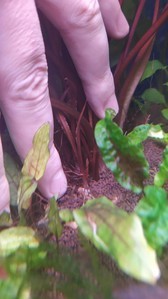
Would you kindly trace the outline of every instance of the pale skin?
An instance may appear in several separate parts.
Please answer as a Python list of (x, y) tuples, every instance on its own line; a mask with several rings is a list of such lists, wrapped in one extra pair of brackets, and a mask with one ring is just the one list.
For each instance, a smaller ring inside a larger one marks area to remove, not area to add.
[[(106, 108), (112, 108), (118, 113), (118, 105), (115, 93), (113, 78), (109, 64), (109, 55), (107, 33), (114, 38), (122, 38), (127, 34), (129, 29), (128, 24), (121, 10), (118, 0), (36, 0), (7, 0), (1, 1), (0, 18), (0, 108), (4, 117), (14, 145), (22, 161), (23, 161), (28, 152), (31, 147), (34, 134), (41, 125), (46, 122), (50, 122), (52, 130), (50, 138), (50, 157), (43, 177), (38, 184), (39, 189), (44, 196), (49, 199), (53, 196), (61, 196), (66, 192), (67, 186), (67, 181), (64, 173), (59, 155), (53, 144), (53, 118), (48, 89), (48, 73), (43, 40), (36, 8), (37, 5), (57, 28), (61, 34), (73, 60), (79, 75), (82, 81), (87, 101), (97, 116), (103, 118)], [(4, 210), (9, 210), (9, 190), (4, 168), (3, 163), (3, 153), (0, 138), (0, 213)]]

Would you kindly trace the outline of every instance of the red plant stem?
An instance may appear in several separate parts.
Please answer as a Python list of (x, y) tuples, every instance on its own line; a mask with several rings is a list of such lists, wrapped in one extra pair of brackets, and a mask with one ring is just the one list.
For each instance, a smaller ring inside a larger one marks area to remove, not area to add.
[[(119, 105), (123, 108), (119, 111), (121, 111), (118, 116), (118, 121), (121, 127), (123, 127), (127, 114), (128, 109), (132, 98), (132, 96), (143, 73), (152, 50), (155, 38), (155, 33), (145, 44), (140, 50), (136, 57), (136, 58), (132, 66), (128, 77), (124, 83), (124, 84), (118, 96)], [(153, 15), (152, 24), (157, 20), (159, 9), (160, 0), (156, 0), (155, 3), (154, 11)]]
[(154, 11), (153, 18), (152, 22), (153, 21), (152, 23), (156, 22), (157, 20), (158, 15), (159, 11), (160, 4), (160, 0), (155, 0), (155, 6)]
[(127, 114), (132, 97), (141, 77), (143, 73), (150, 56), (152, 48), (153, 48), (154, 37), (151, 37), (147, 43), (143, 46), (138, 54), (136, 59), (129, 73), (129, 75), (124, 83), (124, 84), (118, 96), (118, 100), (120, 108), (121, 108), (117, 117), (117, 120), (120, 126), (123, 127)]
[(141, 0), (137, 9), (135, 17), (132, 25), (130, 31), (128, 38), (128, 39), (125, 49), (122, 54), (115, 70), (115, 73), (113, 74), (116, 74), (120, 68), (121, 64), (122, 66), (123, 61), (127, 54), (131, 44), (135, 31), (141, 15), (143, 8), (145, 4), (146, 0)]
[(127, 57), (118, 71), (115, 75), (114, 77), (115, 79), (115, 83), (117, 87), (120, 77), (130, 62), (139, 51), (144, 45), (156, 32), (159, 28), (168, 18), (168, 6), (167, 4), (164, 10), (158, 19), (148, 30), (140, 40), (130, 52)]

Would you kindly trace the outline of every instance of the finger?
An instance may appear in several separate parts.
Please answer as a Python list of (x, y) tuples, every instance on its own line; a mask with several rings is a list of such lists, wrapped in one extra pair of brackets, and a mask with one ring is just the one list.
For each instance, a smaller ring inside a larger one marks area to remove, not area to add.
[(10, 195), (9, 194), (9, 186), (5, 175), (5, 171), (3, 161), (3, 152), (2, 148), (1, 137), (0, 138), (0, 212), (1, 214), (4, 210), (5, 211), (9, 212), (10, 209), (9, 208)]
[(68, 6), (66, 0), (36, 0), (37, 4), (39, 7), (60, 31), (70, 53), (82, 82), (88, 102), (99, 118), (104, 117), (105, 109), (112, 108), (117, 112), (118, 110), (118, 106), (115, 94), (115, 91), (113, 79), (109, 64), (109, 53), (107, 36), (98, 1), (92, 0), (73, 0), (69, 1)]
[(53, 119), (51, 106), (48, 93), (47, 82), (48, 78), (46, 61), (40, 27), (35, 5), (33, 0), (23, 0), (11, 1), (7, 0), (2, 2), (0, 13), (0, 58), (1, 62), (0, 73), (0, 104), (15, 147), (22, 160), (25, 158), (32, 145), (32, 140), (35, 133), (41, 125), (48, 121), (51, 125), (50, 148), (51, 155), (44, 175), (39, 185), (45, 197), (49, 198), (55, 195), (61, 196), (65, 192), (67, 184), (59, 156), (53, 145)]
[(127, 21), (122, 11), (118, 0), (109, 0), (103, 1), (105, 0), (99, 0), (99, 4), (101, 9), (101, 11), (106, 29), (110, 37), (116, 38), (122, 38), (126, 36), (128, 34), (129, 30), (129, 26)]

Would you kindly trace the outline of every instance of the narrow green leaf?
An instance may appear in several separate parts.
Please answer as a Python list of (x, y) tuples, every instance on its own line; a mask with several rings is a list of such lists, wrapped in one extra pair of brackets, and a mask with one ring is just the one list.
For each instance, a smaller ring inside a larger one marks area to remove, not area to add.
[(159, 187), (161, 187), (165, 184), (168, 179), (168, 147), (167, 145), (163, 152), (163, 158), (159, 168), (159, 170), (156, 174), (154, 178), (154, 184)]
[(146, 238), (149, 243), (159, 254), (161, 253), (163, 248), (168, 242), (168, 198), (166, 190), (160, 187), (154, 186), (146, 186), (144, 189), (144, 196), (140, 201), (138, 205), (135, 210), (142, 222)]
[(74, 221), (74, 219), (72, 211), (68, 209), (63, 209), (59, 211), (59, 215), (62, 221), (66, 222), (70, 222)]
[(127, 189), (134, 191), (132, 192), (140, 193), (142, 189), (143, 184), (143, 180), (148, 176), (149, 168), (147, 161), (144, 155), (143, 150), (139, 145), (135, 145), (131, 143), (129, 138), (123, 134), (122, 130), (118, 126), (118, 125), (111, 120), (111, 115), (110, 111), (106, 111), (106, 117), (98, 122), (95, 129), (95, 135), (96, 141), (101, 152), (103, 159), (107, 166), (113, 173), (115, 177), (120, 184)]
[(49, 231), (53, 234), (58, 238), (61, 236), (63, 229), (63, 225), (62, 225), (57, 204), (55, 198), (51, 198), (50, 200), (50, 204), (48, 214), (48, 227)]
[(159, 70), (161, 70), (165, 68), (162, 63), (158, 60), (151, 60), (153, 61), (149, 61), (147, 65), (145, 70), (141, 79), (141, 82), (146, 79), (152, 76)]
[(35, 232), (31, 228), (18, 226), (19, 227), (15, 227), (9, 228), (0, 232), (0, 256), (2, 257), (6, 257), (12, 253), (13, 253), (18, 250), (19, 247), (25, 247), (34, 248), (38, 247), (39, 243), (35, 236)]
[(88, 201), (81, 209), (74, 210), (73, 213), (75, 220), (84, 236), (90, 240), (94, 244), (96, 248), (104, 252), (114, 259), (123, 271), (137, 279), (150, 283), (155, 283), (159, 277), (160, 273), (156, 259), (156, 255), (155, 252), (147, 243), (144, 236), (142, 227), (138, 216), (133, 213), (129, 214), (117, 207), (105, 197), (102, 197), (97, 199)]
[(11, 205), (16, 206), (17, 204), (17, 195), (19, 184), (21, 174), (20, 174), (21, 172), (17, 164), (14, 160), (8, 153), (4, 153), (4, 162), (6, 174), (9, 183), (10, 193), (10, 201)]
[(141, 98), (145, 101), (158, 104), (166, 104), (165, 96), (160, 92), (157, 89), (153, 88), (149, 88), (148, 90), (147, 88), (141, 96)]

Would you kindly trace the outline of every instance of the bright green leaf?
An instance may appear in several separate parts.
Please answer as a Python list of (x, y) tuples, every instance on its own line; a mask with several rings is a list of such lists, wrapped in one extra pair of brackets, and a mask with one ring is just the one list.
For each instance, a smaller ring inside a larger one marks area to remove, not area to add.
[(168, 86), (168, 82), (167, 82), (162, 85)]
[(168, 108), (165, 109), (164, 108), (161, 112), (164, 118), (168, 120)]
[(22, 170), (22, 174), (27, 176), (28, 175), (33, 178), (37, 181), (43, 176), (49, 157), (50, 153), (49, 152), (50, 129), (50, 125), (49, 123), (45, 123), (36, 133), (33, 139), (33, 146), (31, 150), (29, 152), (24, 162), (24, 164)]
[(88, 201), (82, 208), (73, 211), (74, 218), (83, 234), (94, 244), (96, 248), (104, 252), (114, 259), (123, 271), (137, 279), (150, 283), (155, 283), (159, 277), (160, 273), (156, 259), (156, 255), (155, 252), (147, 243), (144, 236), (142, 227), (138, 216), (133, 213), (129, 215), (124, 211), (115, 206), (111, 201), (104, 197), (102, 197), (97, 199)]
[(127, 136), (127, 137), (129, 140), (129, 142), (135, 145), (139, 145), (149, 137), (160, 142), (165, 143), (163, 144), (168, 144), (168, 133), (165, 133), (162, 129), (160, 125), (146, 124), (142, 125), (140, 125), (134, 128)]
[(149, 61), (147, 65), (145, 70), (141, 79), (141, 82), (146, 79), (154, 75), (156, 72), (157, 71), (165, 68), (162, 63), (158, 60), (151, 60), (153, 61)]
[(141, 219), (143, 226), (146, 238), (150, 245), (159, 253), (161, 253), (163, 248), (168, 242), (168, 198), (166, 190), (160, 187), (154, 186), (146, 186), (144, 189), (144, 196), (140, 201), (135, 211)]
[(151, 125), (149, 124), (144, 124), (142, 125), (136, 126), (127, 136), (128, 140), (129, 138), (130, 143), (135, 144), (133, 145), (138, 145), (140, 144), (148, 138), (148, 135), (151, 128)]
[(159, 168), (159, 170), (156, 174), (154, 178), (154, 184), (157, 186), (161, 187), (165, 184), (168, 179), (168, 147), (167, 145), (163, 152), (163, 158)]
[(38, 247), (39, 243), (35, 236), (35, 233), (31, 228), (18, 226), (19, 227), (15, 227), (9, 228), (0, 232), (0, 255), (1, 257), (5, 257), (16, 251), (20, 247), (25, 247), (34, 248)]
[(118, 125), (111, 120), (111, 115), (110, 110), (106, 110), (106, 117), (98, 122), (95, 129), (95, 135), (96, 141), (101, 152), (103, 159), (107, 166), (113, 173), (115, 177), (121, 185), (127, 189), (134, 191), (132, 192), (140, 193), (142, 189), (143, 184), (143, 180), (148, 176), (148, 164), (146, 159), (144, 155), (142, 147), (132, 144), (127, 136), (124, 135), (121, 129)]
[(166, 101), (164, 95), (157, 90), (158, 89), (153, 88), (149, 88), (148, 90), (147, 88), (141, 96), (141, 98), (145, 101), (158, 104), (166, 104)]

